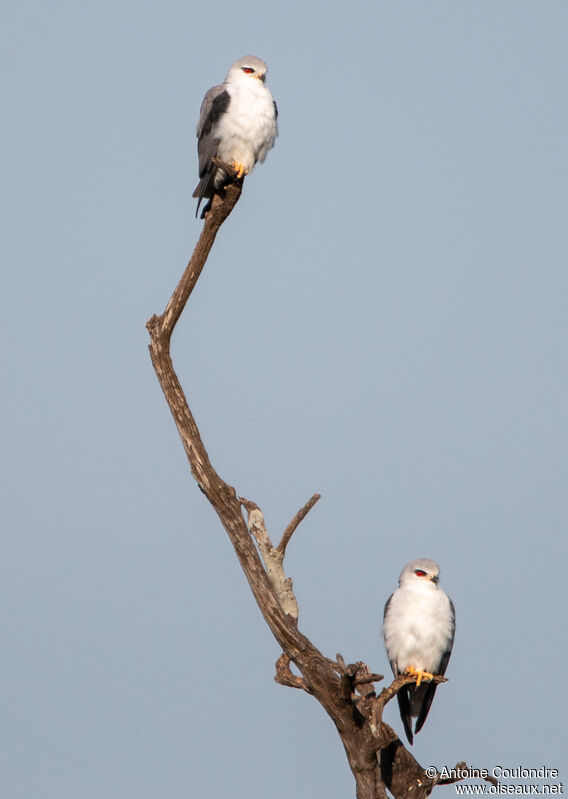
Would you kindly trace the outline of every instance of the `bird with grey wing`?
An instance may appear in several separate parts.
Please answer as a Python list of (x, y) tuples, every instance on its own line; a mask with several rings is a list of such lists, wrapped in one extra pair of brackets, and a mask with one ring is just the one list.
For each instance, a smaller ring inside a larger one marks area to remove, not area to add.
[[(269, 150), (273, 147), (278, 133), (277, 122), (278, 110), (271, 94), (265, 83), (267, 68), (265, 62), (255, 56), (244, 56), (231, 65), (222, 84), (211, 88), (204, 97), (196, 130), (198, 141), (199, 173), (200, 180), (193, 194), (198, 199), (196, 217), (204, 197), (210, 201), (203, 210), (201, 219), (209, 209), (213, 195), (234, 177), (241, 178), (251, 172), (257, 162), (263, 162)], [(230, 176), (210, 160), (213, 156), (233, 166), (235, 175)]]
[(436, 691), (436, 683), (432, 682), (433, 675), (444, 675), (451, 655), (455, 628), (455, 611), (452, 601), (438, 585), (440, 570), (438, 565), (430, 559), (422, 558), (408, 563), (404, 568), (399, 579), (399, 587), (389, 598), (384, 609), (383, 632), (387, 654), (395, 677), (404, 674), (416, 675), (416, 683), (401, 688), (397, 695), (400, 714), (409, 743), (413, 743), (412, 719), (416, 718), (414, 734), (420, 731), (426, 719)]

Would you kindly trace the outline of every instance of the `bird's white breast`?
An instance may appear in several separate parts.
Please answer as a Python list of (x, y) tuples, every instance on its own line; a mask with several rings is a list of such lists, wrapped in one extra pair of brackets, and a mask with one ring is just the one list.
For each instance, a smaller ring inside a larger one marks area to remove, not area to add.
[(452, 614), (449, 599), (443, 591), (424, 584), (423, 586), (398, 588), (393, 595), (383, 625), (387, 653), (396, 673), (402, 673), (410, 666), (420, 670), (436, 673), (440, 665), (441, 658), (450, 643), (453, 632)]
[(268, 152), (274, 144), (277, 133), (277, 128), (272, 95), (262, 82), (254, 78), (247, 78), (243, 81), (239, 81), (228, 86), (231, 99), (228, 109), (220, 121), (218, 129), (219, 143), (218, 155), (223, 160), (240, 162), (250, 172), (258, 161), (263, 162)]

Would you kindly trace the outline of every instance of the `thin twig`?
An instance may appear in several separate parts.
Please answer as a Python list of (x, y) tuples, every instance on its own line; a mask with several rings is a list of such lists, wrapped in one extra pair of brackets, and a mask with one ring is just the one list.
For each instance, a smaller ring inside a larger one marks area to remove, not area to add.
[(305, 517), (321, 497), (321, 495), (316, 493), (305, 504), (297, 513), (286, 528), (276, 549), (283, 554), (284, 556), (287, 544), (298, 526)]

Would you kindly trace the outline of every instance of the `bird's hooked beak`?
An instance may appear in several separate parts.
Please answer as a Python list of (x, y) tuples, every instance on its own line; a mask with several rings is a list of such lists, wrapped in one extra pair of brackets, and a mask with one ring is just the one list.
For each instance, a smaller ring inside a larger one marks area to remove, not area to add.
[(253, 77), (255, 77), (261, 81), (264, 84), (266, 77), (266, 73), (262, 73), (264, 74), (257, 74)]
[(439, 576), (438, 576), (435, 575), (430, 578), (433, 583), (437, 585), (439, 581)]

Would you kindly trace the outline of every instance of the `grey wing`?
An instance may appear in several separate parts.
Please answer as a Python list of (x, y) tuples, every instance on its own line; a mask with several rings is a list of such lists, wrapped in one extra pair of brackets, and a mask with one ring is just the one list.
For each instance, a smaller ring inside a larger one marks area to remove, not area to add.
[(210, 128), (212, 121), (210, 117), (210, 113), (214, 102), (218, 96), (226, 91), (226, 87), (222, 84), (210, 88), (206, 93), (201, 104), (200, 113), (196, 128), (196, 135), (199, 140), (207, 132), (207, 128)]
[(221, 117), (227, 110), (230, 100), (230, 96), (223, 84), (212, 88), (207, 92), (202, 103), (196, 131), (198, 140), (199, 174), (202, 178), (205, 169), (210, 164), (210, 158), (216, 154), (217, 150), (216, 128)]
[[(383, 618), (383, 624), (387, 617), (393, 596), (392, 593), (386, 602), (384, 607)], [(398, 677), (399, 671), (396, 662), (389, 657), (389, 662), (394, 675)], [(387, 648), (387, 657), (389, 654)], [(386, 645), (386, 638), (385, 640), (385, 647)]]
[[(426, 688), (415, 726), (415, 733), (419, 732), (423, 725), (428, 715), (437, 687), (436, 683), (429, 683)], [(452, 600), (448, 598), (449, 599), (451, 614), (451, 635), (447, 645), (446, 649), (442, 655), (439, 665), (436, 671), (437, 674), (444, 675), (446, 671), (452, 651), (455, 629), (455, 609)]]
[(211, 158), (217, 155), (219, 141), (216, 134), (219, 121), (228, 108), (230, 101), (230, 95), (223, 85), (212, 87), (207, 93), (202, 103), (196, 131), (198, 140), (199, 174), (200, 180), (192, 195), (198, 198), (196, 217), (202, 198), (214, 196), (214, 182), (217, 169), (211, 162)]
[(445, 674), (448, 665), (452, 650), (455, 632), (455, 608), (452, 600), (448, 598), (449, 599), (451, 614), (451, 634), (446, 649), (441, 658), (437, 673), (441, 675)]

